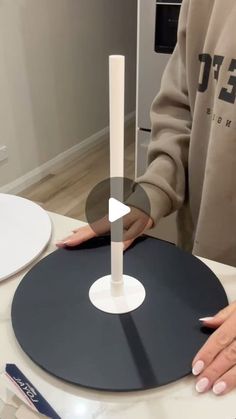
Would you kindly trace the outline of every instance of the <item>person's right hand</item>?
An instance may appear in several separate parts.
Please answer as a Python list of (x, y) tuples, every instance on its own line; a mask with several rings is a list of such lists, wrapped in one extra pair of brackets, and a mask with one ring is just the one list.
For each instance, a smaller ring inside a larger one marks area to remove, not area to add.
[[(145, 213), (139, 209), (132, 207), (130, 213), (123, 217), (124, 235), (123, 234), (124, 242), (124, 251), (132, 244), (134, 240), (148, 230), (153, 226), (153, 220)], [(56, 245), (58, 247), (72, 247), (80, 244), (84, 242), (97, 236), (107, 234), (110, 230), (110, 223), (107, 216), (102, 219), (96, 222), (96, 228), (92, 229), (90, 225), (87, 225), (74, 230), (73, 229), (73, 234), (57, 242)]]

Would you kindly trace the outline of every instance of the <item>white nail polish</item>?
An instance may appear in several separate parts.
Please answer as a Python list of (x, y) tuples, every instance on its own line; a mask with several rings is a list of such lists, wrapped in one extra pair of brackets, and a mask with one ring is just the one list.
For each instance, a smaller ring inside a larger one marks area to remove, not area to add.
[(197, 392), (202, 393), (206, 390), (209, 385), (209, 380), (205, 377), (201, 379), (197, 382), (196, 386), (196, 390)]
[(226, 387), (226, 383), (223, 381), (221, 381), (217, 383), (213, 386), (213, 392), (215, 395), (219, 395), (221, 394), (225, 391)]
[(196, 376), (198, 375), (203, 371), (204, 367), (204, 362), (202, 360), (198, 360), (193, 366), (192, 371), (193, 375)]
[(215, 317), (205, 317), (203, 318), (199, 318), (199, 321), (204, 321), (202, 322), (206, 321), (204, 322), (209, 321), (210, 321)]

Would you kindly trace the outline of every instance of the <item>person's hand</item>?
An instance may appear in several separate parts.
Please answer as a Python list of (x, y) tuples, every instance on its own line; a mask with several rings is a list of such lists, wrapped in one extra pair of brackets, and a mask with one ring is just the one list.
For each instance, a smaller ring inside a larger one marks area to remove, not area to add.
[[(123, 217), (124, 235), (123, 234), (124, 246), (124, 251), (131, 245), (134, 240), (145, 232), (153, 226), (153, 221), (147, 214), (140, 210), (132, 206), (130, 213)], [(89, 225), (73, 230), (73, 234), (62, 240), (56, 243), (57, 247), (72, 247), (80, 244), (99, 235), (104, 235), (110, 231), (110, 223), (107, 216), (102, 219), (96, 222), (96, 227), (94, 224), (93, 228)]]
[(200, 393), (203, 393), (212, 388), (215, 395), (222, 395), (227, 393), (236, 387), (236, 301), (231, 304), (211, 318), (200, 319), (204, 326), (217, 329), (208, 339), (193, 360), (193, 374), (197, 376), (196, 390)]

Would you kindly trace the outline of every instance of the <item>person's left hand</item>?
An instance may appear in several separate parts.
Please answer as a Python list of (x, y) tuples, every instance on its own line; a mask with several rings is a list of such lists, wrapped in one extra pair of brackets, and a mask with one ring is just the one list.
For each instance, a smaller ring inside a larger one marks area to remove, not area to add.
[(236, 387), (236, 301), (212, 317), (208, 318), (200, 319), (204, 326), (217, 329), (209, 338), (194, 358), (192, 365), (192, 372), (197, 378), (196, 389), (199, 393), (203, 393), (212, 388), (215, 395), (222, 395), (227, 393)]

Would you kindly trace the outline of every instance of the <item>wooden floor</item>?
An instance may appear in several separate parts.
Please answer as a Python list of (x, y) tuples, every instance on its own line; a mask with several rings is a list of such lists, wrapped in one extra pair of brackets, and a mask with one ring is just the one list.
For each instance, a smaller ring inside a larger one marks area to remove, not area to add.
[[(46, 177), (20, 193), (19, 195), (39, 203), (44, 209), (74, 218), (86, 221), (85, 212), (85, 205), (86, 199), (91, 189), (99, 182), (109, 177), (109, 137), (105, 136), (98, 144), (90, 148), (88, 151), (81, 153), (71, 161), (65, 165), (52, 171)], [(135, 178), (134, 177), (135, 126), (133, 122), (125, 130), (125, 176), (131, 179)]]

